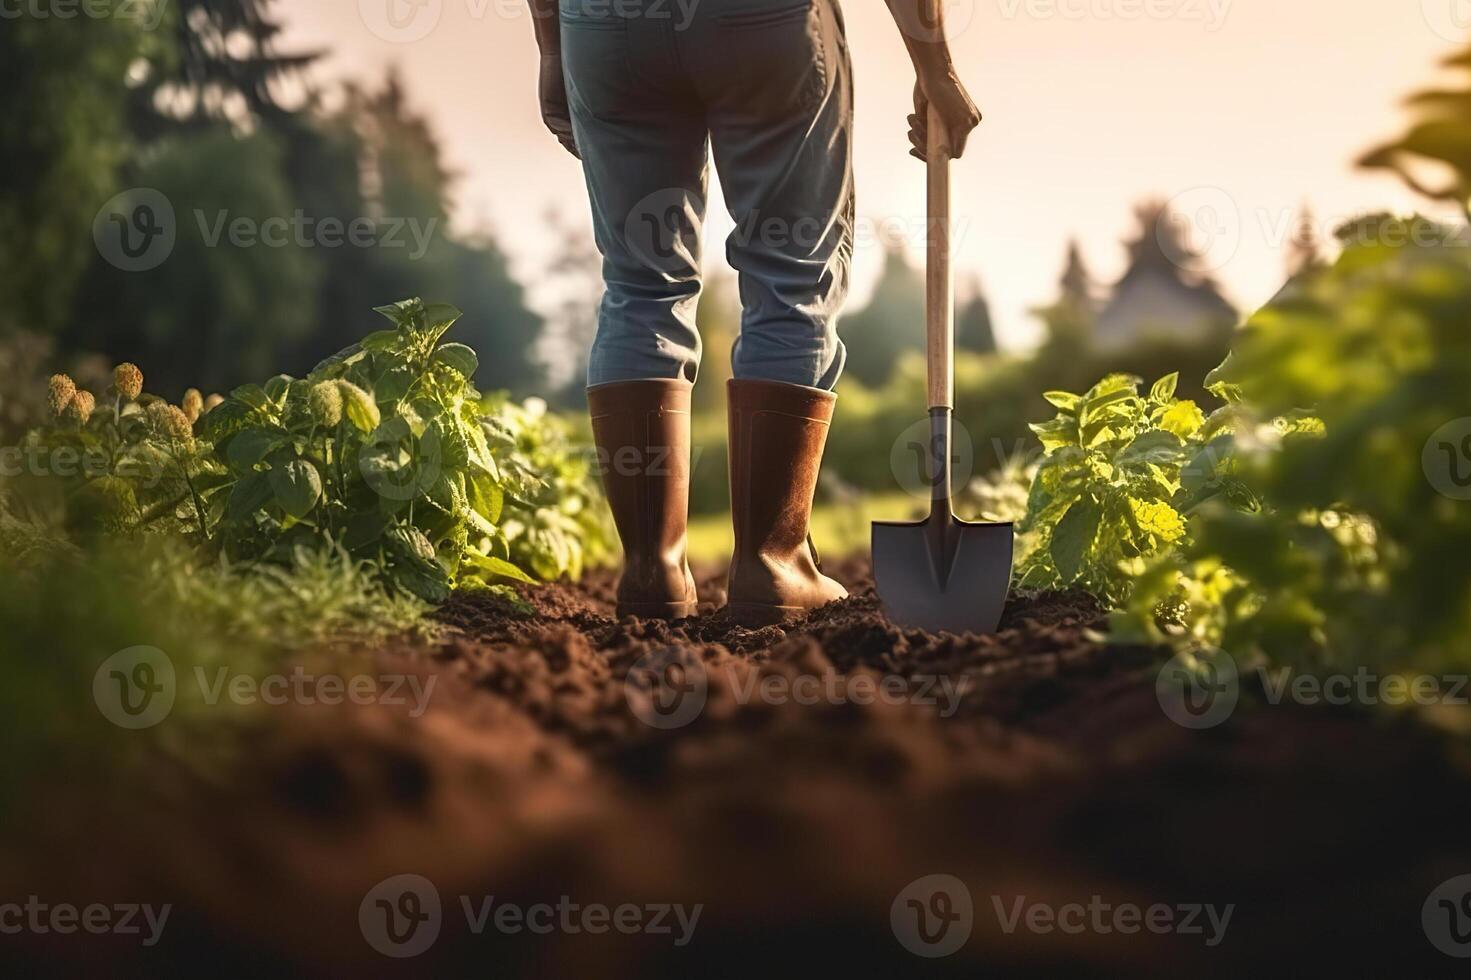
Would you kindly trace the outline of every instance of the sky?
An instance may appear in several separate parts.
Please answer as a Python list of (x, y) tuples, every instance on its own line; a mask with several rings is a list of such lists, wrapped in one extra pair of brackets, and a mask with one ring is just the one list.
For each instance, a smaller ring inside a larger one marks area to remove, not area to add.
[[(1094, 277), (1108, 285), (1122, 273), (1136, 203), (1149, 198), (1172, 200), (1229, 298), (1246, 310), (1267, 300), (1281, 284), (1288, 238), (1306, 201), (1324, 232), (1357, 213), (1382, 209), (1437, 213), (1390, 176), (1356, 171), (1351, 161), (1406, 127), (1401, 98), (1435, 80), (1437, 61), (1471, 38), (1471, 0), (946, 0), (957, 69), (987, 119), (954, 169), (958, 277), (977, 276), (990, 300), (1002, 346), (1024, 349), (1038, 338), (1030, 309), (1053, 298), (1069, 238), (1077, 237)], [(316, 70), (318, 79), (380, 79), (391, 64), (401, 69), (413, 106), (431, 119), (458, 179), (456, 222), (460, 228), (493, 230), (537, 306), (553, 305), (538, 275), (556, 241), (546, 216), (551, 209), (574, 227), (590, 227), (580, 166), (541, 126), (535, 94), (538, 57), (524, 0), (287, 0), (276, 8), (286, 24), (282, 47), (331, 49)], [(860, 224), (855, 261), (854, 307), (872, 286), (887, 241), (906, 240), (918, 262), (923, 233), (924, 166), (907, 155), (906, 122), (914, 78), (898, 32), (880, 0), (848, 0), (845, 8), (857, 86), (855, 156)], [(707, 269), (724, 271), (722, 240), (732, 227), (715, 189), (706, 237)]]

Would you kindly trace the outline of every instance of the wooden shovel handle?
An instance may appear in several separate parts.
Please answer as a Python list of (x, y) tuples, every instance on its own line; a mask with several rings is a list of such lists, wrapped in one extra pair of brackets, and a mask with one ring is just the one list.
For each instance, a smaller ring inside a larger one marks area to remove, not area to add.
[(928, 395), (929, 408), (954, 409), (953, 354), (955, 319), (953, 270), (951, 256), (951, 151), (944, 123), (937, 109), (931, 104), (928, 111), (926, 314)]

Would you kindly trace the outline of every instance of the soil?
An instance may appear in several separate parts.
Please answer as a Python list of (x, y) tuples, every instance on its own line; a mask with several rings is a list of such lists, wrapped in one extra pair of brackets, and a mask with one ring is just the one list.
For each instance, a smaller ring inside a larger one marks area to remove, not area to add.
[[(1337, 708), (1272, 705), (1248, 676), (1238, 708), (1224, 724), (1196, 731), (1170, 721), (1156, 692), (1160, 652), (1107, 646), (1103, 611), (1083, 593), (1013, 596), (998, 636), (957, 638), (900, 630), (881, 617), (865, 564), (849, 560), (834, 571), (855, 595), (787, 628), (741, 629), (714, 611), (674, 624), (612, 618), (612, 575), (526, 590), (532, 615), (490, 597), (460, 596), (440, 613), (454, 634), (434, 647), (408, 644), (363, 654), (380, 671), (436, 680), (426, 712), (385, 704), (280, 708), (217, 766), (158, 762), (105, 799), (99, 787), (58, 786), (26, 809), (43, 819), (0, 849), (4, 894), (59, 896), (52, 901), (169, 903), (173, 909), (160, 943), (143, 949), (137, 937), (0, 936), (0, 951), (33, 972), (155, 976), (200, 967), (281, 975), (744, 976), (819, 970), (825, 975), (1085, 976), (1298, 974), (1337, 968), (1356, 976), (1439, 976), (1464, 967), (1430, 944), (1421, 910), (1438, 883), (1471, 871), (1471, 769), (1464, 751), (1407, 717)], [(468, 913), (493, 895), (496, 906), (620, 906), (701, 908), (688, 943), (670, 912), (655, 931), (555, 927), (548, 935), (491, 922), (478, 934)], [(387, 921), (375, 885), (405, 873), (423, 877), (442, 903), (431, 944), (411, 959), (374, 950)], [(938, 917), (968, 903), (972, 914), (941, 929)], [(702, 574), (701, 595), (719, 599), (719, 575)], [(1232, 917), (1218, 930), (1202, 906)]]

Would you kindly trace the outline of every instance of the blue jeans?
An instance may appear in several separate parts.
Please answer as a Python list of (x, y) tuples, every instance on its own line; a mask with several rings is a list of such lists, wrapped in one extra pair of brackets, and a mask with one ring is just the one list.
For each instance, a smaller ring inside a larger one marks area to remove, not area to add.
[(583, 161), (606, 288), (589, 363), (588, 384), (654, 378), (695, 380), (702, 350), (695, 315), (701, 288), (701, 246), (711, 150), (736, 228), (726, 243), (729, 262), (738, 273), (743, 316), (732, 355), (734, 376), (832, 389), (846, 360), (835, 326), (848, 290), (854, 231), (854, 202), (851, 158), (852, 72), (838, 0), (560, 0), (563, 61), (575, 138)]

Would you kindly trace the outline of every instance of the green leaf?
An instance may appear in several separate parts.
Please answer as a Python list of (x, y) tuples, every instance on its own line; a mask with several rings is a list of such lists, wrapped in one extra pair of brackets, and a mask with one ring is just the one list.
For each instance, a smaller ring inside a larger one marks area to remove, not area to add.
[(383, 353), (393, 350), (398, 344), (401, 336), (397, 330), (381, 330), (369, 334), (361, 343), (361, 347), (368, 351), (376, 353)]
[(1163, 404), (1174, 398), (1178, 383), (1179, 373), (1174, 371), (1158, 380), (1151, 388), (1149, 399), (1158, 404)]
[(500, 522), (505, 497), (503, 489), (491, 474), (472, 467), (468, 474), (467, 489), (471, 504), (475, 511), (492, 524)]
[(1098, 534), (1102, 513), (1101, 507), (1091, 495), (1077, 501), (1067, 511), (1054, 529), (1049, 548), (1050, 555), (1064, 583), (1071, 583), (1077, 579)]
[(286, 514), (297, 519), (303, 518), (315, 508), (322, 493), (322, 481), (317, 469), (311, 462), (304, 460), (293, 460), (272, 468), (269, 472), (271, 486), (276, 500)]
[(275, 407), (280, 407), (289, 387), (294, 380), (290, 375), (279, 374), (267, 381), (263, 389)]
[(1145, 464), (1164, 466), (1178, 463), (1181, 459), (1184, 448), (1180, 439), (1174, 433), (1161, 429), (1151, 429), (1139, 434), (1128, 446), (1115, 457), (1115, 465), (1122, 467), (1135, 467)]
[(451, 368), (468, 380), (473, 377), (478, 367), (478, 358), (474, 350), (464, 344), (450, 343), (439, 347), (431, 357), (431, 364), (440, 364)]
[(243, 521), (267, 504), (273, 498), (274, 493), (269, 475), (263, 472), (254, 472), (240, 479), (232, 488), (226, 508), (226, 516), (233, 521)]
[(340, 379), (337, 383), (342, 395), (345, 413), (352, 424), (362, 432), (371, 432), (381, 423), (381, 415), (377, 404), (367, 392), (350, 382)]
[(505, 580), (533, 584), (537, 581), (520, 568), (508, 561), (471, 550), (467, 555), (463, 567), (473, 568), (476, 573), (490, 580)]
[(233, 390), (230, 397), (255, 411), (266, 412), (272, 411), (275, 407), (270, 396), (262, 386), (254, 384), (246, 384)]
[(226, 450), (226, 455), (231, 466), (240, 471), (247, 471), (252, 469), (283, 443), (280, 432), (259, 428), (249, 428), (238, 433), (229, 440)]
[(1189, 439), (1205, 425), (1205, 416), (1193, 400), (1183, 400), (1174, 404), (1164, 413), (1159, 422), (1160, 428), (1173, 433), (1182, 439)]
[(463, 315), (460, 310), (448, 304), (437, 303), (425, 306), (423, 313), (424, 329), (431, 342), (435, 342)]
[(1075, 394), (1064, 391), (1049, 391), (1044, 393), (1044, 398), (1051, 404), (1065, 413), (1074, 414), (1082, 399), (1080, 395)]

